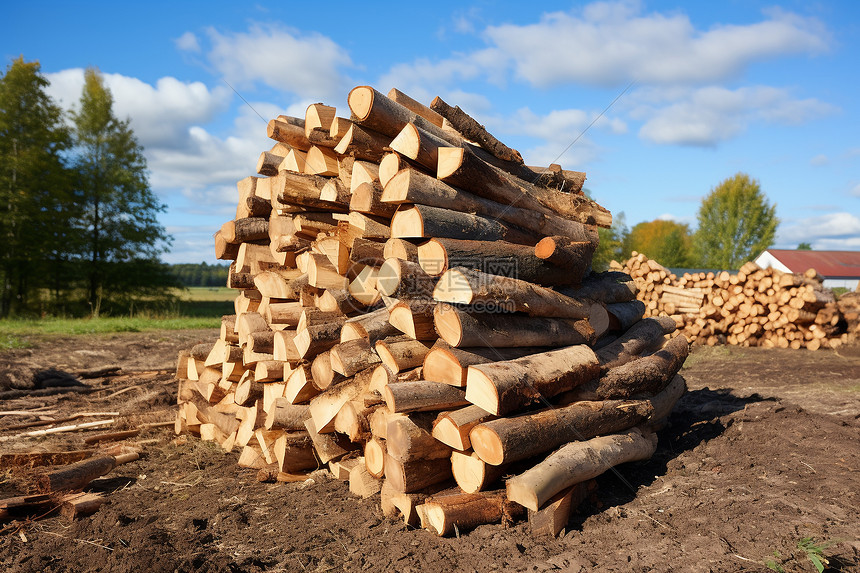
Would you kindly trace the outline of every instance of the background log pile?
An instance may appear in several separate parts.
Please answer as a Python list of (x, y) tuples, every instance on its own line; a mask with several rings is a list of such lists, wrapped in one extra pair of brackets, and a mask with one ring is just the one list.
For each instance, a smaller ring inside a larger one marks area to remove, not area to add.
[(503, 145), (467, 115), (436, 98), (429, 109), (394, 89), (386, 96), (366, 86), (349, 93), (350, 120), (323, 104), (310, 105), (304, 119), (281, 116), (269, 122), (268, 135), (278, 143), (259, 157), (256, 176), (239, 181), (237, 218), (224, 224), (215, 237), (218, 258), (232, 260), (228, 285), (237, 290), (234, 315), (223, 317), (220, 339), (180, 353), (177, 433), (192, 432), (239, 453), (239, 465), (258, 469), (260, 480), (294, 481), (324, 464), (358, 496), (379, 495), (383, 511), (446, 536), (483, 523), (510, 521), (528, 513), (534, 531), (556, 533), (566, 524), (568, 514), (594, 488), (592, 479), (614, 465), (650, 457), (656, 446), (655, 432), (686, 388), (678, 373), (689, 346), (670, 318), (644, 318), (631, 277), (620, 273), (591, 274), (589, 268), (597, 240), (596, 225), (611, 225), (610, 213), (581, 194), (584, 173), (525, 167), (518, 152)]
[(671, 316), (691, 343), (709, 345), (724, 344), (816, 350), (820, 348), (834, 348), (854, 340), (858, 331), (856, 295), (847, 295), (837, 302), (832, 291), (823, 287), (823, 278), (812, 268), (802, 274), (784, 273), (774, 268), (762, 269), (753, 262), (746, 262), (735, 275), (726, 271), (688, 274), (678, 277), (655, 261), (635, 252), (623, 265), (613, 261), (610, 268), (628, 273), (632, 278), (638, 290), (637, 298), (645, 304), (647, 316)]

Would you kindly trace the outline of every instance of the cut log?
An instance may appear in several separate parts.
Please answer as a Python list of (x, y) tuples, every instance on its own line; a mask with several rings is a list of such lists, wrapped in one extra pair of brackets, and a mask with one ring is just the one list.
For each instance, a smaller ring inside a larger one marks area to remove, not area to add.
[(418, 248), (415, 244), (404, 239), (392, 238), (385, 242), (383, 250), (383, 255), (384, 259), (393, 258), (397, 258), (413, 262), (419, 262), (418, 252)]
[(318, 432), (323, 433), (329, 433), (334, 431), (334, 419), (338, 412), (345, 403), (358, 397), (365, 393), (369, 386), (373, 369), (368, 369), (359, 373), (354, 377), (329, 388), (324, 392), (310, 401), (310, 413)]
[(351, 299), (359, 306), (372, 306), (378, 303), (381, 296), (377, 289), (378, 268), (368, 265), (363, 268), (349, 284), (348, 291)]
[(60, 451), (47, 452), (49, 451), (34, 451), (0, 454), (0, 467), (6, 468), (23, 467), (31, 467), (69, 464), (81, 461), (92, 456), (96, 450), (92, 449), (84, 450)]
[(465, 398), (465, 392), (458, 388), (442, 383), (420, 380), (386, 385), (382, 391), (382, 395), (390, 412), (398, 413), (424, 411), (436, 411), (447, 410), (468, 404)]
[(431, 434), (432, 422), (435, 417), (433, 413), (420, 413), (411, 415), (397, 414), (388, 414), (385, 436), (388, 456), (402, 462), (422, 459), (426, 460), (443, 458), (447, 460), (450, 456), (451, 448), (435, 439)]
[(425, 272), (418, 263), (412, 262), (398, 258), (390, 258), (380, 267), (377, 277), (376, 288), (382, 295), (397, 298), (422, 299), (432, 299), (436, 280)]
[(364, 183), (357, 188), (353, 193), (350, 202), (350, 210), (382, 217), (391, 217), (397, 209), (397, 205), (382, 202), (383, 190), (379, 187)]
[(360, 457), (354, 457), (352, 458), (345, 458), (340, 460), (329, 462), (329, 468), (335, 479), (343, 481), (349, 481), (349, 473), (352, 468), (364, 462)]
[(561, 267), (575, 269), (589, 269), (597, 244), (593, 242), (576, 241), (567, 236), (548, 236), (541, 240), (535, 247), (535, 256)]
[[(278, 204), (296, 205), (321, 210), (340, 212), (348, 212), (348, 191), (338, 180), (316, 175), (290, 173), (289, 171), (280, 170), (273, 184), (273, 203), (277, 197)], [(321, 198), (322, 192), (332, 189), (336, 198), (327, 200)]]
[(474, 493), (487, 490), (509, 470), (509, 466), (496, 466), (488, 464), (473, 452), (466, 452), (454, 451), (451, 458), (452, 470), (455, 481), (462, 491), (466, 493)]
[(536, 400), (553, 396), (571, 389), (597, 377), (599, 373), (598, 359), (591, 349), (584, 345), (577, 345), (512, 360), (468, 366), (466, 399), (493, 414), (504, 415), (522, 408)]
[(608, 271), (602, 273), (592, 274), (585, 278), (582, 286), (558, 289), (563, 294), (576, 298), (586, 298), (607, 304), (631, 301), (636, 298), (637, 289), (631, 277), (625, 273)]
[(290, 431), (300, 431), (306, 429), (304, 422), (309, 418), (310, 414), (307, 405), (300, 405), (292, 404), (287, 398), (279, 398), (274, 401), (273, 407), (267, 411), (264, 426), (266, 430), (278, 429)]
[(265, 151), (259, 156), (256, 166), (256, 172), (261, 175), (268, 176), (276, 176), (278, 173), (278, 167), (283, 160), (285, 156)]
[(452, 475), (450, 460), (446, 457), (435, 459), (418, 459), (406, 462), (401, 462), (388, 455), (385, 461), (385, 479), (395, 491), (403, 493), (414, 493), (433, 485), (438, 484), (450, 479)]
[(531, 181), (537, 181), (537, 177), (525, 180), (507, 174), (487, 163), (470, 149), (462, 147), (450, 147), (438, 149), (439, 161), (437, 172), (438, 178), (453, 185), (498, 202), (544, 213), (556, 214), (587, 225), (597, 225), (609, 228), (613, 222), (610, 212), (583, 195), (566, 193), (534, 185)]
[(524, 508), (518, 504), (508, 501), (504, 490), (490, 492), (466, 493), (431, 498), (425, 501), (424, 508), (426, 519), (425, 526), (441, 536), (450, 535), (456, 532), (466, 531), (483, 524), (502, 522), (508, 524), (524, 514)]
[(312, 441), (307, 432), (296, 432), (294, 433), (285, 433), (277, 438), (273, 447), (279, 470), (286, 473), (293, 473), (314, 468), (318, 468), (320, 464), (316, 456)]
[(412, 160), (428, 170), (435, 170), (438, 162), (437, 150), (441, 147), (445, 147), (449, 145), (447, 141), (432, 135), (410, 123), (405, 125), (390, 144), (390, 148), (405, 157)]
[(469, 434), (472, 428), (484, 422), (493, 420), (497, 417), (475, 405), (470, 405), (458, 410), (441, 413), (434, 423), (432, 433), (433, 437), (456, 450), (463, 451), (470, 449), (471, 445)]
[(554, 449), (571, 441), (583, 441), (596, 436), (617, 433), (635, 426), (649, 417), (654, 412), (648, 401), (630, 401), (612, 400), (599, 402), (578, 402), (564, 407), (547, 409), (536, 413), (484, 422), (474, 427), (470, 434), (471, 447), (481, 459), (493, 465), (500, 465), (523, 460)]
[(402, 300), (392, 305), (389, 310), (389, 322), (402, 332), (411, 338), (418, 340), (434, 340), (438, 338), (434, 325), (434, 311), (436, 303), (424, 300)]
[(321, 433), (317, 432), (312, 418), (308, 418), (304, 423), (306, 429), (313, 443), (317, 458), (324, 464), (330, 461), (344, 456), (355, 449), (353, 445), (345, 436), (335, 433)]
[(390, 221), (386, 218), (371, 216), (352, 211), (349, 216), (349, 223), (350, 231), (358, 237), (373, 239), (385, 240), (391, 237)]
[(646, 305), (641, 301), (638, 300), (620, 303), (612, 303), (605, 306), (609, 316), (609, 330), (614, 331), (627, 332), (632, 326), (643, 318), (646, 311)]
[(258, 217), (260, 218), (245, 218), (225, 222), (220, 229), (221, 234), (227, 242), (234, 243), (238, 243), (256, 241), (269, 241), (269, 232), (268, 228), (269, 222), (268, 218)]
[(597, 355), (600, 362), (602, 373), (627, 363), (646, 352), (660, 347), (665, 341), (665, 336), (676, 330), (675, 322), (667, 317), (654, 317), (644, 319), (635, 323), (623, 335), (613, 342), (597, 351)]
[(253, 378), (258, 382), (262, 382), (283, 381), (286, 374), (288, 376), (291, 371), (289, 363), (273, 360), (261, 361), (256, 363), (253, 373)]
[(559, 449), (528, 471), (509, 479), (506, 483), (508, 499), (536, 512), (558, 493), (574, 485), (596, 477), (608, 469), (622, 463), (649, 459), (656, 449), (656, 435), (652, 434), (642, 435), (636, 428), (626, 433), (599, 437), (583, 442), (573, 442)]
[(411, 339), (402, 339), (395, 337), (395, 338), (379, 340), (375, 345), (376, 352), (384, 364), (385, 364), (395, 373), (414, 368), (422, 365), (426, 356), (429, 352), (432, 346), (429, 342)]
[(595, 480), (588, 480), (561, 491), (545, 503), (543, 507), (536, 511), (529, 510), (528, 515), (529, 526), (533, 535), (549, 535), (555, 537), (565, 528), (570, 518), (570, 514), (597, 488)]
[(339, 273), (337, 268), (333, 265), (327, 256), (323, 254), (310, 253), (308, 261), (308, 267), (307, 271), (308, 279), (308, 284), (314, 287), (322, 289), (343, 289), (348, 287), (348, 279)]
[(95, 479), (110, 472), (118, 465), (139, 459), (138, 453), (130, 453), (117, 456), (104, 455), (90, 458), (47, 473), (38, 478), (36, 488), (39, 493), (48, 493), (81, 490)]
[(331, 366), (333, 370), (347, 377), (351, 377), (363, 370), (370, 368), (381, 361), (371, 345), (368, 339), (362, 338), (358, 339), (342, 342), (334, 346), (330, 351)]
[(378, 437), (373, 437), (365, 444), (364, 453), (365, 467), (370, 474), (376, 478), (380, 478), (384, 476), (384, 462), (386, 451), (385, 440)]
[(346, 320), (341, 331), (341, 343), (359, 339), (364, 339), (374, 345), (378, 340), (397, 334), (398, 331), (388, 322), (389, 312), (385, 307), (372, 312), (354, 317)]
[(395, 88), (392, 88), (387, 95), (388, 98), (427, 120), (439, 127), (443, 127), (444, 120), (443, 116), (429, 107), (415, 100), (406, 94)]
[(449, 121), (452, 126), (466, 138), (479, 144), (483, 148), (494, 156), (504, 161), (523, 163), (523, 159), (520, 153), (516, 150), (509, 148), (493, 136), (479, 123), (457, 106), (451, 107), (438, 96), (431, 102), (430, 109)]
[(531, 317), (519, 314), (507, 314), (495, 312), (465, 312), (445, 303), (441, 303), (436, 306), (434, 313), (434, 323), (439, 336), (452, 346), (463, 347), (565, 346), (579, 344), (592, 344), (596, 338), (595, 331), (586, 320), (561, 319), (541, 317)]
[(60, 515), (67, 519), (72, 520), (82, 517), (88, 516), (98, 511), (102, 504), (106, 501), (105, 497), (98, 493), (77, 493), (68, 495), (61, 497)]
[(324, 390), (315, 383), (311, 369), (311, 365), (307, 363), (301, 363), (291, 373), (289, 377), (286, 381), (286, 385), (283, 396), (292, 404), (300, 404), (308, 401), (320, 394)]
[(286, 143), (295, 148), (305, 151), (310, 148), (311, 145), (305, 134), (304, 123), (303, 119), (294, 118), (286, 116), (279, 116), (281, 117), (269, 121), (267, 127), (267, 136), (276, 141)]
[(453, 133), (445, 130), (369, 86), (359, 86), (350, 91), (348, 98), (348, 104), (356, 122), (391, 137), (395, 137), (407, 124), (412, 123), (454, 145), (460, 145), (464, 141), (462, 137)]
[(655, 394), (664, 389), (681, 368), (689, 352), (689, 344), (685, 336), (681, 334), (667, 342), (661, 349), (649, 356), (638, 358), (628, 363), (610, 370), (598, 381), (597, 396), (603, 399), (624, 398), (641, 394)]
[(461, 267), (447, 270), (440, 278), (433, 292), (433, 298), (438, 301), (471, 305), (491, 306), (507, 312), (523, 312), (531, 316), (553, 317), (578, 319), (587, 318), (598, 312), (606, 312), (602, 305), (585, 302), (562, 295), (551, 289), (533, 284), (519, 279), (489, 274)]
[(358, 160), (380, 162), (386, 153), (392, 138), (363, 126), (352, 123), (333, 151), (339, 154), (351, 156)]
[[(419, 264), (430, 276), (439, 276), (450, 268), (459, 267), (469, 268), (496, 275), (517, 278), (524, 281), (542, 285), (572, 285), (578, 280), (575, 274), (536, 257), (532, 247), (499, 241), (479, 241), (443, 238), (434, 238), (417, 247)], [(481, 257), (476, 257), (474, 253), (481, 253)]]
[(273, 359), (278, 361), (287, 362), (293, 364), (299, 361), (301, 357), (294, 341), (297, 335), (297, 330), (281, 330), (274, 333), (273, 350)]
[(345, 320), (343, 319), (313, 325), (300, 330), (293, 340), (293, 342), (301, 358), (308, 356), (314, 356), (319, 353), (330, 349), (340, 341), (340, 331)]
[(351, 468), (349, 474), (349, 486), (350, 492), (363, 498), (370, 497), (380, 492), (382, 485), (382, 481), (368, 472), (365, 464), (359, 463)]
[(358, 237), (354, 240), (353, 245), (350, 251), (350, 261), (354, 263), (376, 267), (381, 266), (387, 257), (384, 254), (385, 244), (371, 240)]
[(323, 390), (334, 384), (338, 383), (346, 377), (342, 374), (337, 372), (332, 368), (331, 359), (331, 350), (318, 354), (313, 360), (311, 364), (311, 373), (313, 380), (315, 386)]
[(366, 443), (371, 437), (370, 423), (369, 419), (373, 412), (382, 406), (366, 406), (363, 401), (353, 400), (344, 404), (338, 412), (335, 418), (335, 431), (347, 436), (350, 441), (354, 443)]
[(483, 216), (446, 209), (422, 205), (401, 205), (391, 219), (391, 236), (395, 238), (427, 238), (438, 237), (460, 239), (478, 239), (486, 241), (505, 241), (533, 246), (539, 239), (534, 234)]
[(647, 427), (654, 428), (662, 424), (671, 413), (675, 405), (680, 399), (686, 391), (686, 381), (680, 374), (676, 374), (668, 385), (660, 392), (648, 400), (653, 408), (653, 411), (648, 422)]

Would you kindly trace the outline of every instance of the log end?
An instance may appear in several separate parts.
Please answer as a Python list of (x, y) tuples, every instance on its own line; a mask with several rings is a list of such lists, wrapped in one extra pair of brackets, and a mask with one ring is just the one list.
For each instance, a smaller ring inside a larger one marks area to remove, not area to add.
[(375, 90), (369, 86), (357, 86), (350, 91), (348, 95), (348, 105), (351, 111), (359, 122), (366, 120), (370, 114), (372, 109), (375, 95)]

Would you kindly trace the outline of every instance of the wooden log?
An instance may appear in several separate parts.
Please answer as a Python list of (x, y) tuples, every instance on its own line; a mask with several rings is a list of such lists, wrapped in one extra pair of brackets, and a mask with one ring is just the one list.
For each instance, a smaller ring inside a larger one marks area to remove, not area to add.
[(258, 174), (268, 176), (276, 176), (278, 173), (278, 167), (285, 157), (268, 151), (263, 151), (259, 157), (255, 169)]
[(437, 152), (439, 147), (445, 147), (450, 144), (442, 139), (434, 136), (410, 123), (405, 125), (402, 129), (390, 142), (390, 148), (405, 157), (410, 159), (429, 170), (435, 170), (438, 161)]
[(333, 319), (331, 321), (313, 325), (299, 330), (293, 341), (301, 359), (307, 356), (314, 356), (319, 353), (330, 349), (340, 342), (340, 331), (345, 319)]
[(607, 304), (606, 309), (609, 319), (609, 325), (608, 330), (615, 331), (627, 332), (632, 326), (643, 318), (646, 311), (646, 305), (641, 301), (637, 300), (628, 302)]
[[(335, 178), (331, 178), (310, 174), (298, 174), (280, 170), (273, 184), (273, 197), (277, 197), (278, 203), (301, 206), (321, 210), (340, 212), (348, 212), (349, 191)], [(333, 197), (328, 199), (321, 198), (324, 192)]]
[(489, 492), (465, 493), (427, 499), (424, 504), (427, 528), (441, 536), (451, 535), (455, 532), (466, 531), (483, 524), (502, 522), (509, 523), (524, 514), (524, 508), (518, 504), (508, 501), (504, 490)]
[(487, 421), (493, 420), (497, 417), (476, 405), (471, 405), (453, 411), (441, 413), (434, 422), (432, 432), (433, 437), (456, 450), (463, 451), (472, 448), (469, 433), (477, 425)]
[(360, 463), (350, 468), (349, 479), (349, 486), (350, 492), (363, 498), (370, 497), (380, 492), (382, 485), (382, 481), (368, 472), (365, 464)]
[(276, 141), (286, 143), (292, 147), (305, 151), (310, 148), (311, 144), (306, 138), (304, 126), (304, 120), (287, 116), (279, 116), (278, 118), (269, 121), (267, 127), (267, 136)]
[(389, 307), (389, 322), (407, 336), (416, 340), (434, 340), (438, 338), (434, 325), (434, 311), (436, 303), (424, 300), (402, 300)]
[(368, 369), (359, 373), (353, 378), (346, 380), (335, 386), (329, 387), (326, 391), (312, 399), (310, 403), (310, 413), (318, 432), (327, 433), (334, 431), (334, 421), (338, 412), (345, 403), (358, 397), (366, 392), (369, 386), (373, 369)]
[(374, 436), (365, 444), (364, 453), (364, 460), (367, 471), (374, 477), (379, 478), (384, 477), (384, 462), (386, 451), (385, 440)]
[(607, 271), (607, 272), (592, 274), (585, 278), (581, 286), (558, 289), (560, 293), (576, 298), (586, 298), (607, 304), (631, 301), (636, 299), (637, 288), (629, 274), (619, 272)]
[(452, 346), (463, 347), (564, 346), (593, 343), (596, 338), (594, 328), (585, 320), (561, 319), (541, 317), (531, 317), (519, 314), (507, 314), (495, 312), (465, 312), (445, 303), (439, 303), (434, 310), (434, 323), (439, 336)]
[(432, 345), (428, 342), (409, 338), (392, 337), (375, 342), (375, 349), (383, 364), (387, 365), (395, 373), (421, 366)]
[(443, 127), (444, 121), (444, 117), (429, 107), (415, 100), (406, 94), (395, 88), (392, 88), (387, 95), (388, 98), (427, 120), (439, 127)]
[(347, 436), (350, 441), (354, 443), (365, 443), (371, 438), (370, 418), (374, 411), (382, 406), (380, 405), (367, 406), (362, 400), (353, 400), (345, 403), (338, 412), (335, 418), (335, 431)]
[(493, 275), (461, 267), (448, 270), (441, 276), (433, 292), (433, 298), (438, 301), (465, 304), (491, 305), (508, 312), (523, 312), (531, 316), (583, 319), (598, 313), (606, 313), (604, 307), (597, 303), (585, 302), (562, 295), (551, 289), (543, 287), (515, 278)]
[(65, 495), (61, 498), (60, 515), (69, 520), (74, 520), (78, 518), (88, 516), (98, 511), (102, 504), (106, 501), (105, 497), (98, 493), (77, 493)]
[(304, 422), (309, 418), (310, 414), (307, 405), (302, 405), (292, 404), (287, 398), (279, 398), (274, 401), (273, 407), (266, 411), (266, 416), (264, 426), (266, 430), (278, 429), (290, 431), (301, 431), (306, 429)]
[(336, 433), (321, 433), (317, 432), (313, 419), (307, 418), (304, 423), (306, 429), (313, 443), (317, 458), (324, 464), (330, 461), (344, 456), (355, 449), (354, 445), (344, 436)]
[(269, 233), (268, 228), (269, 222), (268, 218), (259, 217), (257, 218), (245, 218), (228, 221), (222, 225), (220, 231), (225, 240), (230, 243), (238, 243), (256, 241), (269, 241)]
[(397, 330), (388, 321), (389, 313), (386, 308), (381, 308), (371, 312), (347, 319), (344, 324), (341, 331), (341, 343), (363, 338), (372, 344), (379, 340), (397, 333)]
[(137, 452), (115, 456), (106, 455), (97, 456), (74, 463), (57, 470), (49, 472), (39, 477), (36, 484), (36, 488), (39, 493), (49, 493), (67, 491), (81, 490), (94, 480), (108, 473), (118, 465), (139, 459)]
[(665, 421), (671, 413), (674, 407), (686, 391), (686, 381), (680, 374), (676, 374), (667, 386), (660, 392), (647, 400), (652, 406), (653, 411), (648, 420), (647, 427), (652, 428), (660, 427)]
[(385, 435), (388, 456), (402, 462), (423, 459), (427, 460), (443, 458), (450, 458), (451, 448), (435, 439), (431, 434), (433, 420), (436, 416), (431, 413), (417, 413), (412, 415), (394, 414), (388, 414)]
[(624, 398), (640, 394), (656, 394), (665, 388), (682, 366), (689, 352), (689, 343), (684, 335), (680, 334), (665, 344), (662, 349), (649, 356), (638, 358), (628, 363), (609, 370), (600, 380), (596, 393), (601, 399)]
[(286, 473), (292, 473), (319, 467), (320, 463), (316, 456), (312, 440), (307, 432), (286, 432), (276, 439), (273, 448), (279, 470)]
[(422, 205), (401, 205), (391, 219), (391, 236), (395, 238), (427, 238), (438, 237), (458, 239), (478, 239), (486, 241), (503, 241), (528, 245), (533, 245), (540, 239), (532, 233), (487, 217), (440, 208)]
[(397, 205), (382, 202), (383, 190), (379, 187), (364, 183), (357, 188), (353, 193), (350, 202), (350, 210), (382, 217), (391, 217), (397, 209)]
[(298, 362), (302, 357), (299, 353), (294, 341), (298, 334), (296, 330), (281, 330), (274, 333), (273, 348), (273, 359), (279, 361), (293, 363)]
[(452, 107), (437, 96), (431, 103), (430, 108), (449, 121), (453, 127), (467, 139), (475, 142), (498, 159), (518, 163), (523, 163), (522, 156), (518, 151), (508, 147), (493, 136), (479, 123), (457, 106)]
[(331, 366), (334, 371), (341, 374), (346, 377), (351, 377), (361, 371), (372, 367), (381, 362), (379, 357), (374, 350), (368, 339), (362, 338), (339, 343), (330, 349)]
[(313, 360), (311, 364), (311, 375), (313, 379), (314, 386), (323, 390), (334, 384), (338, 383), (346, 377), (342, 374), (337, 372), (332, 368), (331, 355), (331, 350), (318, 354)]
[(420, 380), (386, 385), (382, 391), (382, 395), (389, 410), (394, 413), (400, 413), (420, 411), (436, 411), (447, 410), (468, 404), (465, 398), (465, 392), (458, 388), (442, 383)]
[(575, 269), (587, 269), (590, 265), (593, 254), (597, 245), (593, 242), (579, 241), (574, 240), (568, 236), (549, 236), (544, 238), (535, 245), (535, 255), (539, 258), (561, 267)]
[(408, 240), (396, 238), (391, 238), (384, 243), (383, 254), (384, 259), (393, 258), (398, 258), (412, 262), (419, 262), (418, 253), (418, 246)]
[[(283, 395), (291, 404), (301, 404), (308, 401), (317, 396), (324, 390), (315, 383), (311, 369), (311, 365), (307, 363), (301, 363), (293, 370), (287, 380)], [(266, 389), (270, 386), (266, 384)]]
[(660, 347), (665, 341), (665, 336), (677, 330), (675, 323), (670, 317), (652, 317), (640, 320), (628, 329), (623, 335), (613, 342), (597, 351), (597, 356), (600, 362), (602, 373), (627, 363), (646, 352)]
[(656, 449), (656, 435), (652, 434), (643, 435), (637, 428), (625, 433), (599, 437), (582, 442), (574, 442), (562, 447), (531, 469), (517, 476), (511, 478), (506, 482), (507, 498), (533, 511), (537, 511), (559, 492), (578, 483), (584, 482), (598, 476), (608, 469), (622, 463), (649, 459)]
[[(381, 197), (383, 202), (395, 204), (411, 203), (482, 215), (492, 219), (497, 219), (524, 229), (537, 235), (560, 235), (577, 238), (586, 243), (577, 249), (583, 260), (562, 259), (566, 264), (555, 264), (585, 270), (589, 265), (596, 243), (594, 232), (587, 229), (580, 223), (551, 214), (542, 213), (496, 202), (456, 188), (431, 176), (414, 169), (406, 168), (394, 175), (385, 186)], [(568, 238), (566, 242), (570, 243), (572, 239)]]
[(390, 258), (380, 267), (377, 277), (376, 288), (382, 295), (397, 298), (424, 299), (431, 299), (436, 280), (425, 272), (419, 264), (398, 258)]
[(329, 462), (329, 469), (335, 478), (342, 481), (349, 481), (349, 473), (352, 468), (364, 462), (360, 457), (352, 457)]
[(410, 461), (402, 462), (388, 455), (385, 461), (385, 478), (394, 490), (403, 493), (412, 493), (420, 491), (430, 486), (441, 483), (452, 478), (450, 460), (446, 457), (434, 459), (417, 459)]
[[(541, 285), (573, 285), (577, 280), (575, 274), (536, 257), (532, 247), (500, 241), (484, 241), (443, 238), (433, 238), (417, 247), (418, 261), (422, 268), (431, 276), (439, 276), (452, 267), (464, 267), (495, 275), (517, 278), (524, 281)], [(474, 256), (478, 252), (482, 256)]]
[(339, 154), (351, 156), (358, 160), (371, 161), (376, 163), (380, 162), (386, 153), (391, 141), (391, 137), (378, 132), (366, 127), (352, 123), (333, 151)]
[(387, 239), (392, 236), (388, 218), (369, 216), (352, 210), (349, 215), (349, 224), (350, 232), (355, 234), (358, 237), (383, 240)]
[(595, 480), (589, 480), (574, 485), (561, 491), (550, 499), (538, 511), (528, 510), (528, 517), (530, 529), (533, 535), (549, 535), (555, 537), (566, 527), (571, 514), (588, 496), (597, 486)]
[(506, 473), (510, 473), (508, 466), (496, 466), (488, 464), (473, 452), (467, 451), (454, 451), (451, 458), (452, 470), (455, 481), (462, 491), (466, 493), (474, 493), (487, 490)]
[(356, 238), (350, 251), (350, 262), (377, 267), (382, 265), (387, 257), (384, 254), (385, 244), (373, 240), (360, 238)]
[(438, 149), (439, 161), (437, 172), (438, 178), (453, 185), (498, 202), (545, 213), (556, 214), (587, 225), (611, 226), (612, 218), (609, 211), (582, 195), (566, 193), (534, 185), (530, 182), (539, 179), (522, 180), (493, 167), (468, 148), (460, 147), (451, 147)]
[(484, 422), (474, 427), (470, 434), (471, 447), (481, 459), (493, 465), (500, 465), (523, 460), (554, 449), (571, 441), (583, 441), (596, 436), (617, 433), (639, 424), (654, 412), (648, 401), (631, 401), (611, 400), (598, 402), (578, 402), (564, 407), (547, 409), (536, 413)]
[(39, 466), (62, 465), (78, 462), (92, 456), (96, 450), (92, 449), (86, 449), (84, 450), (58, 451), (41, 451), (13, 452), (0, 454), (0, 467), (6, 468), (21, 467), (34, 467)]
[(220, 230), (214, 234), (215, 257), (219, 260), (228, 260), (235, 261), (238, 255), (239, 248), (239, 244), (233, 243), (229, 243), (223, 236), (220, 231)]
[(504, 415), (522, 408), (542, 397), (546, 398), (562, 393), (597, 377), (600, 372), (597, 357), (591, 349), (584, 345), (578, 345), (511, 360), (468, 366), (466, 400), (496, 415)]

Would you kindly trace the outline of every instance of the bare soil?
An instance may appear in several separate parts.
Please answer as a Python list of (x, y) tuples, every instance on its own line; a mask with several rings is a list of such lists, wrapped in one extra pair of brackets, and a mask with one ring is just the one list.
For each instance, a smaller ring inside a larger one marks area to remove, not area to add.
[[(70, 522), (58, 516), (0, 524), (0, 568), (5, 571), (503, 571), (816, 571), (804, 542), (819, 546), (832, 571), (860, 571), (860, 345), (832, 351), (772, 350), (725, 347), (695, 349), (682, 372), (690, 388), (660, 434), (658, 451), (650, 461), (622, 466), (600, 478), (596, 494), (581, 506), (559, 538), (533, 537), (525, 521), (508, 528), (488, 524), (454, 538), (442, 538), (383, 517), (375, 499), (359, 500), (324, 471), (313, 472), (305, 483), (263, 484), (255, 482), (255, 472), (237, 467), (237, 457), (195, 438), (175, 437), (169, 428), (151, 430), (135, 440), (147, 440), (141, 460), (120, 466), (91, 487), (107, 493), (109, 501), (93, 516)], [(0, 370), (51, 368), (71, 372), (116, 364), (126, 375), (84, 381), (94, 392), (0, 399), (0, 411), (41, 409), (56, 417), (84, 411), (120, 411), (118, 426), (172, 419), (176, 386), (171, 373), (177, 350), (218, 336), (212, 331), (163, 332), (41, 339), (35, 348), (0, 353)], [(83, 433), (0, 441), (0, 451), (41, 448), (50, 450), (83, 448)], [(39, 469), (1, 469), (0, 498), (26, 493)], [(0, 417), (0, 439), (23, 431), (9, 428), (36, 417), (4, 415)]]

